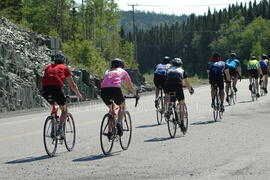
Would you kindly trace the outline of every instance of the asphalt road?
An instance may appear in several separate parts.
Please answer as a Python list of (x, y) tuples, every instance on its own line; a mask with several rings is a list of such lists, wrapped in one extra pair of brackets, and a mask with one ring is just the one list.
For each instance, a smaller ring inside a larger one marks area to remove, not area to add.
[(186, 98), (189, 114), (189, 129), (186, 135), (182, 136), (179, 130), (176, 138), (169, 138), (167, 124), (157, 125), (153, 101), (154, 95), (142, 96), (137, 109), (133, 107), (134, 100), (128, 100), (128, 106), (133, 120), (133, 135), (131, 144), (128, 150), (122, 151), (119, 143), (115, 143), (112, 156), (104, 156), (101, 151), (99, 139), (99, 130), (102, 117), (108, 111), (103, 104), (70, 108), (70, 112), (74, 115), (76, 121), (77, 139), (74, 151), (68, 153), (63, 145), (58, 147), (56, 157), (50, 158), (46, 155), (43, 144), (42, 135), (43, 123), (49, 111), (0, 119), (0, 179), (229, 179), (270, 179), (270, 105), (270, 95), (262, 97), (257, 102), (251, 102), (247, 81), (243, 80), (238, 86), (238, 103), (232, 106), (226, 106), (223, 119), (219, 122), (214, 122), (210, 105), (210, 87), (206, 86), (195, 88), (195, 94), (191, 96), (186, 92)]

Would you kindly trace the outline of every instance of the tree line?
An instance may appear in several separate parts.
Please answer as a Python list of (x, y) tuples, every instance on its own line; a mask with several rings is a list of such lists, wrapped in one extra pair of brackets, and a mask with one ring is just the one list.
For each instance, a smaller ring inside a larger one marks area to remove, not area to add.
[(22, 27), (40, 34), (50, 35), (61, 39), (62, 49), (74, 65), (88, 69), (93, 73), (101, 75), (109, 65), (109, 60), (116, 57), (122, 58), (126, 60), (127, 67), (137, 68), (137, 65), (134, 61), (133, 44), (124, 39), (119, 22), (120, 22), (120, 15), (118, 7), (114, 0), (82, 0), (82, 4), (77, 4), (72, 0), (0, 0), (0, 15), (6, 17)]
[[(263, 53), (270, 54), (270, 4), (269, 0), (263, 0), (259, 2), (239, 3), (230, 5), (226, 8), (219, 10), (209, 11), (203, 15), (196, 16), (195, 14), (191, 14), (182, 24), (177, 22), (171, 25), (166, 24), (155, 26), (148, 30), (138, 29), (137, 32), (138, 61), (141, 72), (152, 72), (156, 64), (160, 62), (163, 56), (178, 57), (182, 58), (184, 63), (184, 67), (190, 75), (197, 75), (202, 77), (206, 77), (206, 65), (213, 52), (217, 52), (221, 54), (222, 59), (226, 60), (231, 52), (236, 52), (242, 64), (245, 64), (252, 54), (258, 57)], [(126, 37), (130, 42), (133, 37), (131, 33), (127, 33)]]

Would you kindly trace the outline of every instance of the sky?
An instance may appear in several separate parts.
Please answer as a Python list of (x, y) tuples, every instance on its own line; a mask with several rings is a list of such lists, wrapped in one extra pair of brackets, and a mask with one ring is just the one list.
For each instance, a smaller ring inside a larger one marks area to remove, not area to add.
[[(233, 4), (237, 2), (239, 3), (243, 2), (243, 3), (247, 2), (247, 3), (251, 0), (115, 0), (121, 10), (132, 10), (132, 6), (127, 6), (133, 4), (138, 5), (134, 8), (137, 10), (147, 11), (166, 14), (173, 14), (177, 15), (186, 14), (188, 15), (194, 13), (197, 15), (202, 15), (206, 12), (208, 11), (208, 7), (210, 7), (212, 13), (214, 9), (218, 9), (216, 10), (222, 9), (228, 7), (229, 4)], [(258, 3), (261, 0), (257, 0)]]

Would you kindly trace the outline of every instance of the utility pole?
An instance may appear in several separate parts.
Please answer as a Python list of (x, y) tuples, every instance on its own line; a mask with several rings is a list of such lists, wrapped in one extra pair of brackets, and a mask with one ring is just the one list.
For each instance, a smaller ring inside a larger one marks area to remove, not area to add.
[(137, 30), (135, 20), (135, 6), (138, 6), (135, 4), (128, 4), (128, 6), (132, 6), (133, 16), (133, 36), (134, 50), (134, 54), (135, 62), (138, 62), (137, 53)]

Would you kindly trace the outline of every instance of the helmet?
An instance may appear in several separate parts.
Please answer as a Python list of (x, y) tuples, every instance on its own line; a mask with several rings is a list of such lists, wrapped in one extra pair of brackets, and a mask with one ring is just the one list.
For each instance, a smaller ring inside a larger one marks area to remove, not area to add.
[(229, 55), (233, 58), (236, 58), (237, 57), (236, 53), (231, 53), (231, 55)]
[(164, 57), (163, 58), (163, 62), (167, 64), (170, 63), (170, 57), (166, 56)]
[(111, 68), (118, 68), (119, 67), (124, 68), (124, 61), (123, 60), (119, 58), (116, 58), (112, 60), (111, 63)]
[(269, 58), (268, 57), (266, 54), (262, 54), (262, 58), (265, 59)]
[(256, 59), (256, 56), (251, 56), (251, 59)]
[(62, 54), (58, 53), (59, 54), (54, 55), (52, 60), (57, 64), (64, 64), (66, 62), (67, 58)]
[(175, 66), (179, 67), (183, 65), (183, 63), (181, 59), (179, 58), (174, 58), (172, 61), (172, 65)]

